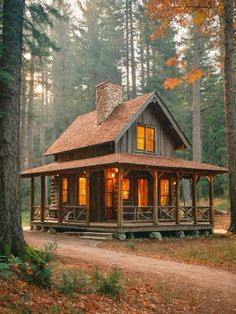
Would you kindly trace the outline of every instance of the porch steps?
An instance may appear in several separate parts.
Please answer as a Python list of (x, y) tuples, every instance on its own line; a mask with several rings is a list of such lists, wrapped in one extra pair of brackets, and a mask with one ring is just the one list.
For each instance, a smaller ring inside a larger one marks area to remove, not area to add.
[(112, 240), (113, 238), (113, 234), (111, 233), (94, 232), (93, 232), (81, 232), (80, 235), (80, 239), (94, 240), (99, 241), (103, 241)]

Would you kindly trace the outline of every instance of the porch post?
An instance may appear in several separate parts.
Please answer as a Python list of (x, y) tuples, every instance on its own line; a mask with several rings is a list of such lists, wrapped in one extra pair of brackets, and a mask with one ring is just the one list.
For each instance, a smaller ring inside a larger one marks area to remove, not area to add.
[(154, 206), (153, 217), (153, 221), (154, 225), (157, 225), (158, 223), (158, 177), (157, 170), (153, 170), (152, 174), (153, 176), (153, 185), (154, 201)]
[(89, 219), (90, 209), (90, 203), (89, 188), (90, 174), (89, 170), (86, 175), (86, 225), (89, 225), (90, 221)]
[(124, 169), (120, 168), (118, 170), (118, 201), (117, 216), (117, 220), (118, 226), (122, 226), (123, 224), (123, 200), (122, 195), (123, 177), (123, 170)]
[(62, 223), (63, 219), (63, 214), (62, 216), (63, 208), (63, 198), (62, 191), (63, 193), (62, 184), (62, 178), (60, 175), (58, 178), (58, 216), (57, 214), (58, 218), (58, 223)]
[(195, 173), (192, 177), (192, 202), (194, 218), (194, 224), (198, 224), (198, 220), (197, 203), (197, 176)]
[(180, 177), (178, 173), (177, 172), (176, 181), (176, 188), (175, 190), (176, 202), (175, 206), (176, 204), (176, 224), (180, 224), (179, 209), (179, 185)]
[(31, 177), (30, 193), (30, 222), (34, 220), (34, 177)]
[(210, 214), (210, 221), (213, 226), (214, 224), (214, 209), (213, 194), (213, 181), (214, 177), (212, 176), (210, 176), (210, 178), (208, 182), (209, 186), (209, 198)]
[(44, 222), (45, 210), (45, 177), (43, 174), (41, 177), (41, 191), (40, 208), (40, 221), (43, 222)]

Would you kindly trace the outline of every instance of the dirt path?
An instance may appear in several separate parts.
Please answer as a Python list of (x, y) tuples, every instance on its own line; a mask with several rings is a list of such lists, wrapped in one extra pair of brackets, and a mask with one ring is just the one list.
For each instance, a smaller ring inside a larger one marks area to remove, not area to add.
[(45, 233), (31, 232), (26, 231), (25, 234), (26, 241), (34, 247), (41, 247), (44, 243), (56, 241), (58, 246), (57, 251), (58, 254), (65, 257), (71, 257), (90, 264), (106, 266), (116, 265), (125, 271), (132, 273), (139, 276), (143, 276), (151, 280), (157, 280), (189, 290), (201, 298), (201, 302), (206, 301), (213, 304), (216, 303), (223, 305), (224, 313), (236, 313), (236, 275), (229, 272), (208, 267), (201, 266), (156, 259), (112, 251), (96, 247), (98, 242), (82, 240), (76, 237), (59, 234), (54, 235)]

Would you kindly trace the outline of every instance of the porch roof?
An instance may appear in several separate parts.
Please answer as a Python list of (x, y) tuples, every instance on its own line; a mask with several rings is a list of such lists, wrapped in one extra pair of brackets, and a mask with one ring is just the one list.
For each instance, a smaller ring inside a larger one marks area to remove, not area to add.
[(218, 174), (228, 172), (228, 169), (218, 166), (203, 163), (199, 163), (192, 161), (185, 160), (181, 159), (158, 156), (137, 155), (124, 153), (119, 153), (115, 154), (111, 154), (92, 158), (68, 161), (64, 162), (55, 162), (23, 171), (20, 176), (24, 177), (39, 176), (43, 174), (46, 175), (50, 175), (62, 173), (70, 173), (77, 170), (85, 170), (91, 168), (98, 168), (101, 166), (117, 166), (121, 165), (128, 166), (133, 166), (149, 168), (157, 168), (160, 170), (176, 171), (186, 173), (203, 173), (207, 175), (210, 174)]

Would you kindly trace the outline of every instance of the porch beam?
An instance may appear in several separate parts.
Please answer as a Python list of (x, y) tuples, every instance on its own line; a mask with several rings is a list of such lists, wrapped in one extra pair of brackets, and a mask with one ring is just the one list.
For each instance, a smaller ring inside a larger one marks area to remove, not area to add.
[(123, 172), (124, 172), (122, 168), (118, 168), (118, 201), (117, 216), (117, 220), (118, 226), (123, 226), (123, 200), (122, 196), (123, 184)]
[(197, 201), (197, 185), (198, 177), (195, 173), (192, 177), (192, 202), (193, 210), (194, 220), (194, 224), (198, 224), (198, 218)]
[(154, 205), (153, 212), (153, 223), (154, 225), (158, 225), (158, 173), (156, 169), (155, 169), (151, 171), (151, 174), (153, 178), (153, 201)]
[(176, 203), (176, 224), (180, 224), (179, 208), (179, 188), (180, 176), (178, 172), (176, 175), (176, 187), (175, 191)]
[(34, 219), (34, 186), (35, 188), (34, 183), (34, 177), (31, 177), (30, 192), (30, 221), (33, 221)]
[(210, 214), (210, 221), (213, 226), (214, 224), (214, 208), (213, 193), (213, 181), (214, 177), (212, 176), (210, 176), (210, 180), (208, 180), (209, 194), (209, 198)]
[(90, 171), (87, 171), (86, 176), (86, 225), (89, 225), (90, 221), (89, 219), (90, 213), (90, 198), (89, 194), (90, 178)]
[(45, 216), (45, 177), (43, 174), (40, 178), (40, 190), (41, 194), (40, 201), (40, 221), (43, 222), (44, 222)]
[(62, 223), (63, 219), (63, 193), (62, 195), (63, 191), (63, 185), (62, 176), (59, 176), (58, 179), (58, 213), (57, 215), (58, 219), (58, 223)]

